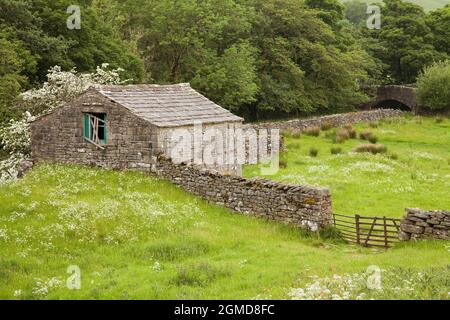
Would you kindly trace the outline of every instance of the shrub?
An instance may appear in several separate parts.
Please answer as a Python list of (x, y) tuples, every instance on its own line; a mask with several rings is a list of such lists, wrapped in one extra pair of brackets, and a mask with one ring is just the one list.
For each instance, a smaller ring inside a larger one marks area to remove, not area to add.
[(309, 127), (311, 128), (307, 128), (304, 130), (304, 134), (308, 135), (309, 136), (313, 136), (318, 137), (320, 134), (320, 128), (318, 127)]
[(90, 86), (96, 84), (123, 84), (129, 82), (120, 80), (120, 73), (124, 70), (120, 69), (110, 70), (109, 64), (106, 63), (97, 68), (95, 73), (77, 73), (74, 68), (68, 72), (62, 71), (61, 67), (57, 66), (50, 69), (47, 75), (48, 81), (43, 84), (41, 88), (28, 90), (21, 95), (25, 107), (33, 112), (33, 116), (28, 110), (20, 120), (11, 120), (9, 124), (4, 127), (0, 130), (0, 144), (9, 155), (8, 159), (0, 161), (0, 183), (17, 178), (19, 166), (22, 161), (29, 159), (31, 150), (30, 141), (30, 129), (29, 122), (33, 120), (34, 116), (38, 116), (46, 113), (66, 103), (76, 97)]
[(331, 154), (335, 155), (343, 153), (342, 152), (342, 148), (338, 147), (332, 147), (331, 150)]
[(366, 152), (374, 154), (385, 153), (387, 152), (387, 147), (381, 144), (363, 144), (358, 146), (357, 146), (354, 151), (357, 152), (361, 153)]
[(311, 149), (310, 147), (309, 154), (311, 157), (316, 157), (318, 156), (318, 152), (319, 152), (317, 148), (312, 147)]
[(442, 62), (437, 62), (428, 67), (426, 67), (418, 77), (417, 82), (417, 96), (419, 104), (433, 110), (445, 111), (450, 109), (450, 59)]
[(80, 73), (73, 69), (69, 71), (62, 71), (61, 66), (55, 66), (50, 69), (47, 75), (47, 82), (44, 83), (41, 88), (33, 89), (25, 92), (21, 95), (24, 101), (26, 109), (30, 111), (33, 115), (38, 115), (49, 111), (61, 106), (77, 97), (88, 88), (95, 84), (115, 85), (128, 83), (131, 80), (121, 80), (121, 73), (125, 70), (121, 69), (111, 69), (109, 63), (104, 63), (96, 69), (95, 73)]

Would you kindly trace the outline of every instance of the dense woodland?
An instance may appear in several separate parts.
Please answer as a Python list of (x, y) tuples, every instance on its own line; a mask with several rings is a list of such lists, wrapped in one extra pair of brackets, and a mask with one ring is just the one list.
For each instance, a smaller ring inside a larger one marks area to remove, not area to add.
[(0, 123), (21, 116), (19, 93), (42, 85), (50, 68), (58, 64), (64, 70), (75, 68), (80, 72), (92, 72), (105, 61), (115, 68), (124, 68), (123, 77), (134, 83), (167, 83), (190, 82), (192, 86), (216, 102), (250, 120), (346, 111), (369, 99), (360, 89), (361, 85), (388, 83), (414, 83), (421, 70), (435, 61), (447, 60), (450, 55), (450, 5), (427, 13), (421, 6), (398, 0), (383, 0), (381, 29), (369, 30), (366, 26), (367, 15), (365, 2), (351, 1), (344, 4), (336, 0), (78, 0), (81, 10), (81, 30), (70, 30), (66, 27), (67, 9), (73, 0), (0, 0)]

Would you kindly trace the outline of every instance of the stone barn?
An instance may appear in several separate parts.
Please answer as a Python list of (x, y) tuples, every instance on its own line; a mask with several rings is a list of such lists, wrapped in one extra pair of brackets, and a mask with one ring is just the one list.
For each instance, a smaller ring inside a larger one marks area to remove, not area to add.
[[(204, 137), (206, 131), (216, 131), (218, 135), (212, 138), (212, 152), (218, 159), (226, 157), (232, 152), (233, 144), (227, 144), (227, 130), (242, 126), (243, 119), (233, 114), (209, 100), (186, 84), (175, 85), (135, 85), (93, 86), (71, 102), (36, 119), (31, 125), (31, 134), (32, 156), (35, 162), (43, 161), (84, 164), (117, 169), (150, 169), (160, 155), (173, 159), (173, 155), (180, 153), (184, 162), (202, 163), (203, 149), (195, 149), (197, 136)], [(204, 166), (223, 172), (240, 172), (240, 167), (222, 160)]]

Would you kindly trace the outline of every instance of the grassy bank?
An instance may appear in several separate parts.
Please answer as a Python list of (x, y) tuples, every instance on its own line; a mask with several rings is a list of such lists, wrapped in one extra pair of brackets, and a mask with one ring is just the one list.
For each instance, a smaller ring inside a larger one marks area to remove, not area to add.
[[(326, 287), (339, 296), (346, 297), (341, 288), (360, 280), (368, 277), (365, 273), (369, 266), (376, 265), (382, 268), (384, 291), (370, 290), (364, 287), (345, 289), (352, 292), (350, 297), (401, 298), (431, 298), (448, 299), (449, 260), (450, 254), (447, 242), (427, 242), (403, 244), (388, 251), (375, 251), (347, 245), (335, 240), (303, 233), (294, 228), (232, 213), (221, 207), (209, 204), (163, 181), (137, 173), (108, 171), (75, 166), (45, 165), (36, 168), (20, 181), (0, 187), (0, 299), (7, 299), (134, 299), (217, 299), (282, 298), (301, 297), (297, 288), (305, 288), (305, 292), (317, 298), (318, 290), (307, 289), (318, 281), (326, 296)], [(66, 287), (67, 269), (72, 264), (81, 269), (81, 290), (70, 290)], [(412, 281), (404, 289), (405, 280)], [(336, 285), (341, 281), (345, 286)]]

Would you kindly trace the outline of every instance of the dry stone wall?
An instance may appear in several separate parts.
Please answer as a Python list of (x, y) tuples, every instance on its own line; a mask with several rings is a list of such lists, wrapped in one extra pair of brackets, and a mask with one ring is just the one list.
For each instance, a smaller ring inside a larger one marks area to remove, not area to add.
[(232, 175), (223, 175), (216, 172), (187, 165), (178, 165), (163, 157), (160, 157), (151, 170), (158, 175), (173, 182), (188, 191), (209, 200), (238, 212), (265, 218), (315, 230), (332, 224), (332, 213), (331, 196), (329, 190), (293, 185), (258, 179), (247, 179)]
[(251, 127), (257, 130), (260, 129), (268, 129), (293, 130), (297, 130), (302, 131), (308, 128), (315, 127), (320, 127), (323, 125), (327, 125), (331, 127), (338, 127), (361, 122), (367, 122), (378, 121), (382, 119), (402, 116), (404, 112), (400, 110), (388, 109), (378, 109), (376, 110), (355, 112), (331, 115), (321, 117), (306, 119), (298, 119), (286, 121), (274, 122), (268, 122), (252, 124), (248, 124), (247, 127)]
[(433, 211), (426, 211), (419, 209), (406, 209), (407, 213), (406, 217), (401, 222), (399, 236), (400, 240), (405, 241), (413, 239), (431, 239), (450, 240), (450, 211), (439, 210)]

